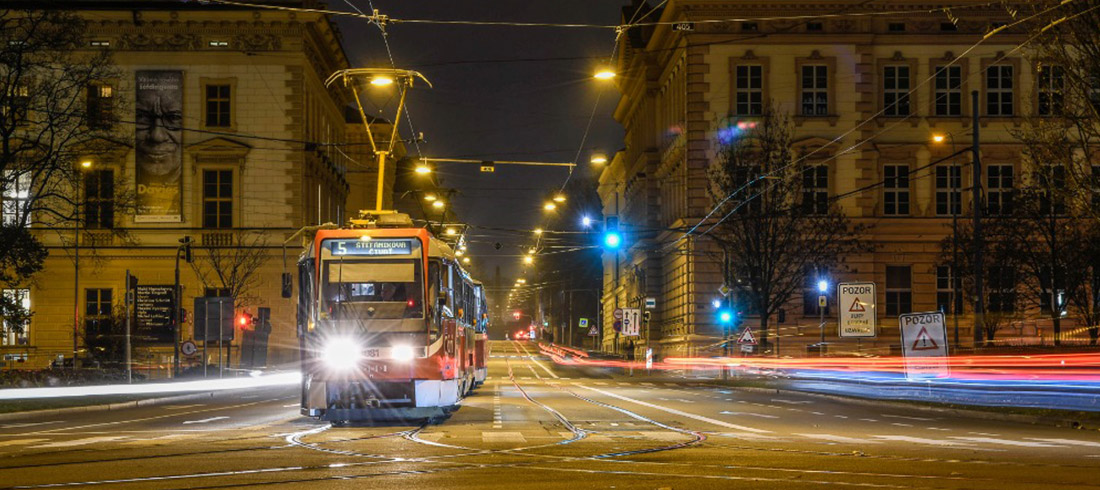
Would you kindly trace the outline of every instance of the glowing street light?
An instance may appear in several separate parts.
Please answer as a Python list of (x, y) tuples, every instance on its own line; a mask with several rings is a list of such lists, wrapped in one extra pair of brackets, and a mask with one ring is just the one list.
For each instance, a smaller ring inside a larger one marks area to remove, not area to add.
[(462, 260), (464, 264), (470, 264), (471, 260), (469, 257), (464, 257)]
[(615, 77), (616, 73), (609, 68), (601, 68), (594, 74), (594, 78), (601, 80), (609, 80)]
[(432, 207), (437, 209), (441, 209), (444, 208), (445, 204), (443, 201), (437, 200), (432, 203)]
[(586, 215), (582, 217), (582, 226), (586, 228), (587, 228), (591, 227), (592, 223), (592, 219), (588, 216)]
[(448, 228), (445, 230), (445, 234), (451, 236), (456, 235), (457, 233), (457, 231), (453, 228)]
[(556, 210), (557, 206), (554, 202), (546, 202), (543, 207), (544, 210), (548, 211), (552, 211)]
[(824, 293), (827, 292), (829, 286), (828, 281), (827, 281), (823, 279), (818, 281), (817, 286), (820, 293)]
[(534, 260), (534, 257), (529, 255), (524, 257), (524, 263), (527, 264), (533, 264)]
[(565, 202), (567, 198), (564, 194), (558, 193), (552, 199), (553, 201), (557, 203), (561, 203)]
[(432, 168), (428, 164), (427, 162), (421, 161), (417, 163), (415, 169), (415, 173), (422, 175), (430, 174), (432, 172)]
[(85, 169), (88, 169), (92, 167), (93, 163), (91, 160), (84, 160), (80, 162), (81, 167)]
[(606, 164), (608, 160), (606, 156), (602, 154), (593, 154), (590, 159), (590, 163), (598, 165)]
[(437, 200), (437, 196), (433, 194), (427, 194), (423, 197), (425, 201), (432, 202)]
[(932, 138), (933, 142), (938, 143), (942, 143), (946, 140), (946, 136), (942, 134), (936, 134), (932, 136)]
[(542, 234), (544, 230), (540, 228), (537, 228), (533, 230), (534, 234), (539, 235), (541, 235)]
[(391, 77), (383, 75), (378, 75), (370, 78), (370, 84), (376, 87), (383, 87), (391, 85), (394, 83), (394, 79)]

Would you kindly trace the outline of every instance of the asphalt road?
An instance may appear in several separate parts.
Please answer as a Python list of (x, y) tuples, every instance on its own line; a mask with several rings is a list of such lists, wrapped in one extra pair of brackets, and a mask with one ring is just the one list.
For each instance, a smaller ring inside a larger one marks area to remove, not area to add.
[(429, 426), (335, 427), (298, 416), (296, 388), (256, 389), (175, 404), (0, 422), (0, 488), (91, 487), (129, 489), (300, 488), (445, 489), (732, 488), (806, 489), (828, 487), (847, 488), (1043, 489), (1100, 488), (1100, 432), (949, 416), (914, 409), (849, 403), (805, 395), (725, 388), (687, 379), (630, 378), (617, 374), (559, 368), (538, 355), (531, 344), (494, 342), (488, 382), (445, 422)]

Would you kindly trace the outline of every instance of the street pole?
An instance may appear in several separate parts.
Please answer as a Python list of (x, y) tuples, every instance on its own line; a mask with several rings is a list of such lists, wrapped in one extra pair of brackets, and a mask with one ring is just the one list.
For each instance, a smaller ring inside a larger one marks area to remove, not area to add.
[(130, 269), (126, 269), (126, 274), (124, 298), (126, 315), (125, 330), (125, 360), (127, 376), (127, 382), (132, 384), (132, 362), (131, 323), (131, 300), (132, 292), (130, 287), (131, 281)]
[(72, 348), (73, 360), (72, 369), (75, 371), (77, 367), (78, 345), (79, 317), (79, 267), (81, 223), (82, 225), (80, 204), (81, 198), (81, 188), (84, 182), (83, 174), (81, 171), (78, 175), (80, 176), (76, 188), (74, 235), (74, 287), (73, 292), (74, 304), (73, 317)]
[(982, 234), (981, 223), (982, 214), (981, 197), (980, 123), (979, 110), (980, 96), (976, 89), (972, 94), (972, 181), (972, 199), (974, 246), (974, 278), (976, 294), (974, 312), (974, 330), (973, 335), (975, 349), (983, 342), (984, 314), (984, 288), (983, 273), (984, 269), (983, 258), (984, 238)]
[(179, 264), (180, 256), (180, 250), (178, 246), (175, 256), (174, 281), (174, 288), (173, 292), (175, 301), (173, 308), (173, 340), (174, 348), (173, 365), (174, 373), (173, 377), (178, 377), (180, 373), (180, 357), (179, 346), (181, 329), (180, 326), (181, 319), (180, 308), (180, 270)]

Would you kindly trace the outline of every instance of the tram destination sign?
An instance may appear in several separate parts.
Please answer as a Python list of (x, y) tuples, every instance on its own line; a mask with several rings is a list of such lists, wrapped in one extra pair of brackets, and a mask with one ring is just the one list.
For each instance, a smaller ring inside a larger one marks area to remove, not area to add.
[(375, 256), (398, 255), (407, 255), (412, 253), (413, 240), (407, 239), (372, 239), (368, 240), (356, 239), (331, 239), (325, 241), (325, 246), (329, 249), (333, 256)]

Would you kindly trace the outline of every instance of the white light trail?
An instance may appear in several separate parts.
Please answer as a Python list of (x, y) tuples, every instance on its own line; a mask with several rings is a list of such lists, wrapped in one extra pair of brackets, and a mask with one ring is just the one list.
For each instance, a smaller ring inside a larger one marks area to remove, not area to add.
[(4, 389), (0, 390), (0, 400), (10, 400), (112, 395), (136, 395), (219, 391), (293, 385), (301, 382), (301, 372), (283, 373), (241, 378), (154, 383), (102, 385), (69, 387), (51, 387)]

